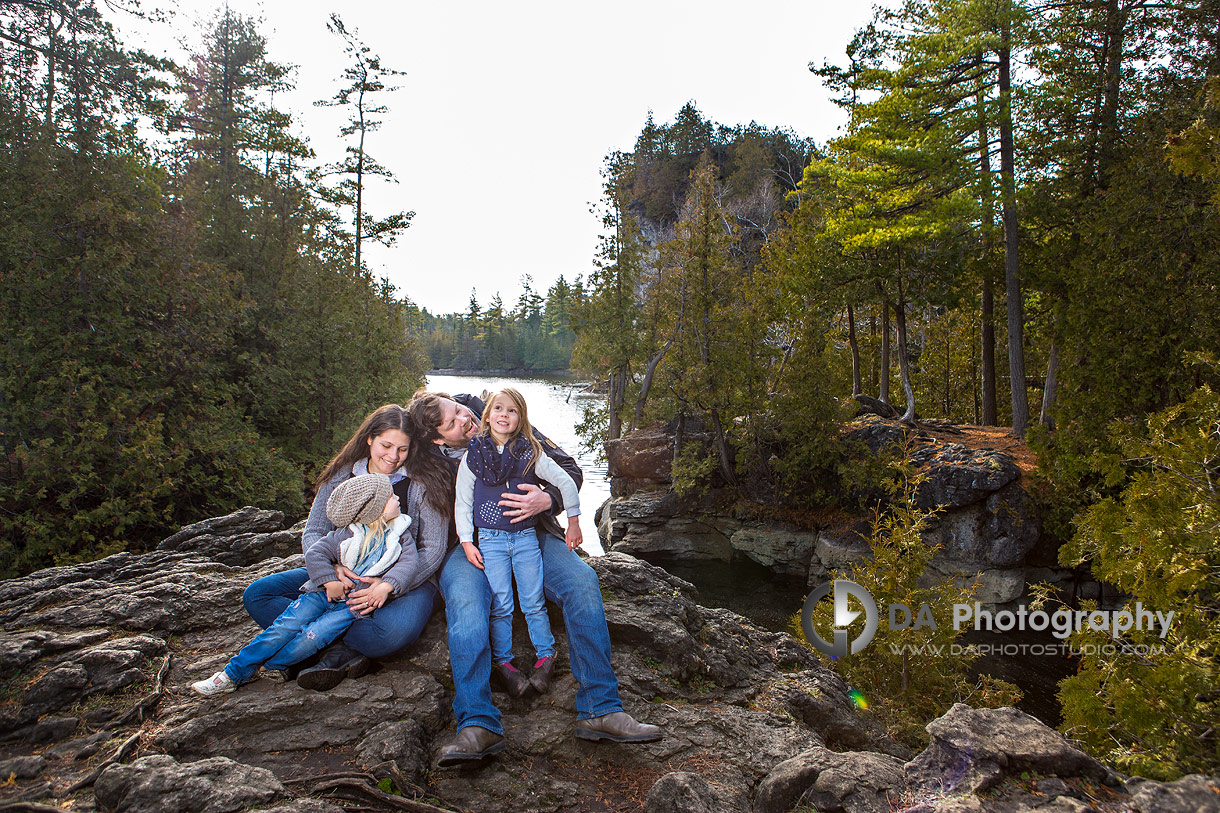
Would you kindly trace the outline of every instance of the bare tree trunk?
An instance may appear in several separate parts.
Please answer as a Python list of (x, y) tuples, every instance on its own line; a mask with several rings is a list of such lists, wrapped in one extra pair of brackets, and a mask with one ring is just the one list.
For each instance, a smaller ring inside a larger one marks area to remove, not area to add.
[(656, 368), (676, 338), (677, 329), (665, 344), (649, 361), (641, 385), (640, 395), (636, 403), (634, 414), (634, 426), (638, 428), (643, 423), (643, 413), (650, 391)]
[(994, 225), (993, 212), (990, 147), (990, 132), (985, 110), (985, 92), (981, 85), (976, 97), (976, 108), (978, 112), (981, 187), (982, 233), (981, 367), (982, 389), (981, 420), (982, 425), (994, 425), (997, 419), (993, 285), (993, 277), (990, 261)]
[(973, 404), (973, 420), (976, 425), (981, 422), (981, 394), (978, 358), (974, 355), (976, 347), (975, 324), (971, 321), (971, 330), (970, 343), (971, 349), (970, 362), (971, 389)]
[(981, 424), (991, 426), (997, 422), (997, 388), (995, 360), (995, 346), (994, 301), (992, 270), (985, 264), (983, 271), (981, 318), (981, 387), (982, 391), (981, 410)]
[[(888, 300), (883, 299), (882, 306), (881, 346), (880, 355), (880, 377), (879, 400), (883, 403), (889, 404), (890, 374), (890, 348), (889, 307)], [(878, 282), (878, 291), (883, 292), (880, 285)]]
[(56, 96), (57, 58), (58, 54), (57, 37), (66, 19), (61, 13), (58, 24), (52, 27), (51, 20), (52, 11), (47, 11), (47, 48), (44, 53), (47, 64), (47, 75), (45, 109), (45, 129), (47, 138), (54, 139), (56, 134), (55, 102)]
[(927, 329), (933, 317), (933, 311), (930, 305), (925, 305), (919, 327), (919, 354), (922, 359), (927, 350)]
[(607, 401), (609, 413), (608, 418), (608, 430), (607, 439), (614, 440), (621, 437), (621, 426), (620, 409), (622, 401), (621, 393), (623, 386), (622, 380), (625, 375), (621, 367), (609, 372), (609, 389)]
[(1010, 23), (1005, 15), (1002, 25), (999, 59), (999, 86), (1001, 98), (1000, 135), (1002, 190), (1002, 214), (1005, 243), (1005, 270), (1009, 355), (1009, 371), (1012, 406), (1012, 429), (1017, 436), (1024, 436), (1029, 416), (1025, 377), (1023, 345), (1023, 307), (1018, 254), (1018, 222), (1016, 208), (1014, 152), (1011, 100), (1011, 42)]
[(945, 388), (944, 411), (944, 417), (947, 418), (951, 415), (951, 345), (948, 332), (946, 330), (945, 345), (945, 362), (946, 360), (944, 380)]
[[(879, 392), (879, 380), (878, 376), (879, 358), (879, 354), (873, 354), (870, 359), (870, 383), (872, 392)], [(876, 309), (870, 306), (869, 311), (869, 327), (870, 347), (876, 347), (877, 331), (877, 324)]]
[(1040, 417), (1040, 424), (1048, 430), (1055, 430), (1053, 412), (1057, 395), (1058, 344), (1053, 338), (1048, 363)]
[(1109, 173), (1115, 161), (1119, 127), (1118, 117), (1121, 76), (1125, 38), (1125, 28), (1131, 4), (1122, 4), (1117, 0), (1106, 0), (1106, 26), (1103, 52), (1104, 70), (1101, 83), (1103, 91), (1099, 122), (1098, 185), (1105, 189), (1108, 185)]
[(362, 221), (363, 207), (362, 203), (363, 191), (364, 156), (364, 145), (365, 133), (363, 99), (363, 88), (360, 93), (358, 105), (359, 125), (360, 132), (357, 161), (354, 236), (354, 274), (359, 275), (361, 268), (361, 246), (363, 238), (362, 229)]
[(718, 410), (710, 410), (715, 437), (715, 442), (721, 473), (727, 483), (734, 484), (736, 480), (733, 462), (729, 453), (727, 441)]
[(852, 397), (862, 394), (860, 359), (856, 333), (856, 329), (853, 306), (848, 303), (847, 308), (849, 340), (852, 364)]
[(905, 423), (915, 423), (915, 397), (910, 375), (909, 361), (907, 351), (906, 318), (905, 312), (906, 306), (903, 286), (900, 279), (898, 286), (898, 302), (895, 308), (895, 317), (897, 332), (898, 355), (901, 379), (907, 404), (906, 409), (901, 419)]

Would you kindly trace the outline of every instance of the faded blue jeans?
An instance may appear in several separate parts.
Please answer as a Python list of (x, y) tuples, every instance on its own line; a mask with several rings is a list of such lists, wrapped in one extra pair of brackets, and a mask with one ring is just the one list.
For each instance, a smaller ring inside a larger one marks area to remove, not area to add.
[(513, 583), (515, 579), (521, 607), (537, 659), (554, 655), (554, 640), (543, 598), (543, 561), (537, 534), (533, 528), (515, 531), (479, 528), (479, 550), (483, 557), (484, 570), (492, 595), (489, 629), (493, 664), (512, 662), (512, 629), (514, 606)]
[[(398, 652), (417, 640), (434, 610), (437, 596), (436, 587), (430, 582), (425, 582), (389, 602), (372, 614), (356, 619), (342, 639), (344, 643), (369, 658), (384, 658)], [(299, 588), (310, 578), (305, 567), (268, 575), (251, 583), (243, 593), (243, 605), (253, 620), (265, 629), (271, 626), (280, 614), (299, 594)]]
[[(587, 719), (623, 710), (610, 658), (610, 641), (597, 574), (559, 538), (547, 534), (541, 544), (543, 563), (543, 590), (545, 598), (559, 606), (563, 614), (571, 672), (578, 682), (575, 702), (578, 719)], [(458, 730), (474, 724), (503, 735), (499, 712), (493, 702), (490, 686), (492, 658), (488, 634), (492, 595), (485, 573), (469, 563), (459, 545), (448, 552), (440, 570), (440, 591), (445, 600), (450, 662), (456, 692), (453, 703)]]
[(345, 602), (329, 602), (325, 592), (310, 592), (302, 594), (281, 613), (272, 625), (259, 634), (230, 660), (224, 671), (237, 685), (249, 681), (262, 666), (271, 670), (283, 669), (312, 655), (331, 643), (344, 633), (356, 619)]

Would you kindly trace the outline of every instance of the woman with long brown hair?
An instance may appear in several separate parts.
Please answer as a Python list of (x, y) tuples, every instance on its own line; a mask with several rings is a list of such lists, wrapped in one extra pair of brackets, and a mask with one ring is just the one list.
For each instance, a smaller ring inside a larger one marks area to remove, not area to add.
[[(438, 592), (433, 578), (444, 556), (448, 540), (452, 507), (452, 484), (439, 492), (429, 493), (428, 485), (435, 477), (417, 477), (406, 462), (411, 424), (403, 406), (388, 403), (369, 414), (355, 433), (323, 469), (316, 482), (316, 494), (302, 538), (303, 552), (335, 527), (326, 516), (326, 501), (340, 484), (353, 477), (371, 473), (388, 475), (411, 524), (406, 532), (414, 538), (418, 549), (418, 564), (414, 572), (392, 588), (395, 599), (373, 613), (369, 594), (381, 579), (358, 577), (340, 566), (335, 574), (347, 589), (347, 605), (358, 618), (339, 641), (326, 648), (317, 664), (301, 670), (296, 681), (304, 688), (327, 690), (346, 677), (360, 677), (372, 667), (370, 659), (388, 656), (416, 641), (435, 607)], [(301, 586), (310, 579), (305, 567), (257, 579), (244, 591), (243, 602), (249, 615), (265, 630), (298, 595)]]

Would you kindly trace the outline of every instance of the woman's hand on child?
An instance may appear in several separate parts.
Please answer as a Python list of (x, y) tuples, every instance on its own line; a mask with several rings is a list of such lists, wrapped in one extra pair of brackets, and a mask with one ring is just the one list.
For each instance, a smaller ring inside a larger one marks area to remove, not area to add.
[(392, 585), (388, 582), (382, 580), (365, 590), (365, 608), (359, 613), (362, 615), (367, 615), (380, 608), (387, 602), (393, 589)]
[(326, 582), (324, 586), (328, 601), (333, 602), (342, 601), (347, 593), (347, 588), (339, 581)]
[(463, 542), (462, 547), (468, 561), (482, 571), (484, 569), (483, 558), (479, 549), (475, 546), (473, 542)]
[(569, 518), (568, 525), (565, 534), (565, 541), (569, 550), (575, 550), (583, 541), (583, 535), (579, 523), (579, 516), (574, 516)]
[[(359, 589), (352, 591), (348, 596), (347, 605), (354, 615), (363, 616), (368, 615), (386, 602), (393, 589), (392, 585), (378, 577), (360, 576), (353, 574), (353, 578), (362, 584)], [(374, 597), (380, 597), (379, 601), (374, 601)]]

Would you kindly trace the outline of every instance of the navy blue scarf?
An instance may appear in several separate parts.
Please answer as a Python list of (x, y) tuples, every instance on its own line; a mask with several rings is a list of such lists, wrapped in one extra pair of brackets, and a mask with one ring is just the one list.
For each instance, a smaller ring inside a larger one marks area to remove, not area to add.
[(513, 475), (522, 476), (533, 457), (533, 451), (528, 441), (523, 435), (519, 435), (506, 444), (502, 452), (498, 451), (494, 439), (489, 435), (479, 435), (470, 441), (467, 451), (467, 465), (475, 476), (486, 485), (492, 486), (506, 483)]

